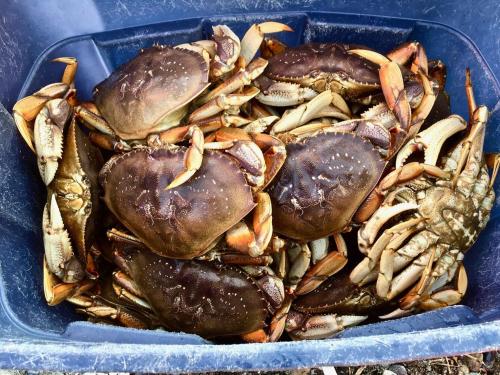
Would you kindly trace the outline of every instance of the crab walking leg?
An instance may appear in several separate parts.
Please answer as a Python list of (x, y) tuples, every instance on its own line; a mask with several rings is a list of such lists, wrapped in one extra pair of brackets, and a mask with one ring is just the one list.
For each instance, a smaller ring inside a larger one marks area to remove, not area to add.
[[(399, 247), (412, 233), (418, 229), (418, 224), (422, 222), (424, 219), (416, 217), (408, 220), (385, 230), (379, 238), (367, 252), (367, 256), (351, 271), (350, 278), (353, 283), (357, 284), (361, 284), (364, 280), (378, 264), (383, 251), (386, 249), (394, 249)], [(405, 203), (399, 204), (404, 205)], [(395, 210), (394, 212), (399, 212)]]
[(66, 64), (66, 65), (61, 82), (69, 86), (73, 84), (77, 69), (78, 65), (78, 62), (76, 58), (72, 57), (59, 57), (61, 58), (56, 58), (51, 61), (56, 62), (60, 62)]
[(98, 114), (93, 111), (84, 107), (84, 106), (80, 105), (80, 106), (75, 107), (75, 115), (82, 120), (83, 124), (90, 128), (92, 130), (97, 130), (102, 133), (108, 135), (116, 137), (115, 133), (104, 119)]
[(268, 63), (268, 61), (261, 58), (257, 58), (249, 64), (246, 68), (239, 71), (202, 97), (197, 102), (200, 106), (221, 95), (226, 95), (234, 92), (246, 85), (250, 85), (255, 79), (263, 73)]
[(204, 139), (203, 133), (201, 131), (197, 126), (191, 126), (185, 134), (184, 138), (191, 138), (191, 144), (185, 154), (184, 161), (184, 171), (180, 172), (174, 179), (165, 189), (171, 189), (181, 185), (191, 178), (196, 172), (200, 167), (203, 159)]
[(85, 279), (80, 282), (74, 283), (66, 283), (62, 282), (49, 270), (46, 257), (44, 257), (43, 266), (43, 282), (44, 294), (46, 301), (50, 306), (54, 306), (72, 297), (86, 292), (96, 285), (93, 280)]
[(428, 294), (434, 283), (439, 280), (441, 276), (445, 276), (447, 279), (447, 271), (455, 272), (457, 269), (453, 270), (453, 266), (463, 260), (463, 254), (456, 250), (451, 250), (445, 249), (440, 257), (436, 259), (435, 253), (432, 253), (428, 264), (424, 270), (419, 281), (400, 301), (400, 306), (402, 309), (409, 310), (414, 308), (420, 301), (423, 295)]
[(333, 236), (338, 250), (330, 252), (327, 256), (323, 258), (311, 268), (309, 270), (303, 277), (295, 291), (295, 295), (300, 295), (308, 293), (315, 289), (329, 277), (335, 274), (345, 267), (348, 261), (347, 254), (347, 246), (341, 234), (334, 234)]
[(258, 24), (253, 24), (245, 34), (241, 41), (241, 46), (240, 57), (242, 61), (239, 65), (245, 66), (250, 63), (259, 49), (264, 39), (265, 34), (275, 33), (285, 31), (290, 32), (294, 30), (287, 25), (277, 22), (270, 21)]
[(222, 94), (209, 101), (190, 114), (189, 119), (189, 123), (195, 123), (199, 121), (215, 115), (220, 112), (230, 109), (232, 107), (238, 107), (247, 102), (253, 98), (260, 92), (257, 88), (252, 86), (246, 90), (240, 93), (230, 94), (226, 95)]
[(424, 47), (420, 43), (416, 42), (407, 42), (397, 47), (386, 55), (392, 61), (396, 62), (398, 65), (403, 66), (411, 62), (411, 69), (413, 73), (417, 73), (419, 71), (423, 72), (426, 76), (428, 73), (428, 61), (426, 53)]
[(146, 322), (146, 318), (141, 314), (125, 307), (108, 303), (103, 300), (99, 300), (82, 295), (71, 298), (67, 300), (78, 307), (76, 310), (78, 312), (100, 320), (104, 319), (108, 319), (115, 321), (124, 326), (127, 327), (139, 329), (146, 329), (151, 326)]
[(43, 240), (48, 269), (64, 282), (69, 283), (75, 283), (82, 280), (85, 276), (82, 266), (75, 256), (71, 244), (67, 230), (65, 229), (61, 214), (57, 204), (55, 194), (52, 194), (44, 208), (43, 215)]
[(59, 161), (62, 157), (63, 149), (63, 135), (64, 129), (70, 118), (72, 111), (70, 106), (66, 100), (62, 99), (52, 99), (42, 109), (36, 118), (34, 128), (34, 141), (37, 158), (37, 162), (40, 174), (44, 183), (48, 186), (52, 181), (58, 168)]
[(268, 246), (271, 240), (273, 231), (272, 228), (272, 207), (270, 198), (268, 194), (263, 192), (256, 193), (256, 206), (253, 213), (253, 231), (242, 221), (226, 232), (226, 242), (228, 246), (243, 253), (247, 253), (254, 258), (262, 255)]
[(285, 329), (287, 316), (291, 306), (291, 299), (283, 304), (283, 306), (278, 309), (273, 317), (269, 327), (269, 332), (263, 329), (258, 329), (258, 330), (241, 335), (241, 337), (245, 342), (252, 343), (259, 343), (274, 342), (278, 341), (282, 334)]
[(310, 101), (284, 113), (281, 119), (277, 122), (276, 122), (271, 130), (271, 134), (275, 134), (285, 132), (293, 129), (305, 124), (315, 117), (316, 114), (330, 105), (333, 98), (332, 92), (329, 90), (325, 90)]
[(410, 137), (418, 133), (421, 127), (425, 120), (428, 116), (432, 109), (436, 100), (436, 95), (434, 94), (434, 90), (427, 76), (421, 72), (418, 72), (421, 81), (424, 89), (424, 94), (422, 99), (418, 107), (414, 109), (411, 118), (411, 128), (409, 129), (409, 133)]
[(125, 152), (132, 150), (132, 146), (126, 142), (115, 137), (95, 131), (89, 131), (89, 137), (91, 142), (100, 148), (105, 150), (112, 151), (120, 153)]
[(468, 280), (465, 268), (461, 263), (458, 270), (458, 274), (454, 279), (454, 283), (453, 288), (444, 288), (433, 293), (428, 296), (423, 298), (420, 302), (418, 307), (424, 310), (432, 310), (448, 306), (454, 305), (460, 302), (465, 294), (467, 289), (468, 284)]

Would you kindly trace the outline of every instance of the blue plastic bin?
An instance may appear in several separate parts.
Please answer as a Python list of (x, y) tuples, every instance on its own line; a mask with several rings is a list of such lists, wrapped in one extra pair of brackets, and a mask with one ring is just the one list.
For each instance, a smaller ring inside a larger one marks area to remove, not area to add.
[(500, 86), (495, 76), (500, 74), (499, 24), (500, 14), (498, 3), (493, 1), (456, 2), (443, 0), (438, 3), (430, 1), (340, 1), (329, 4), (313, 0), (302, 3), (291, 1), (265, 3), (253, 0), (227, 1), (129, 1), (0, 1), (0, 103), (0, 166), (0, 367), (34, 370), (164, 372), (284, 369), (328, 365), (349, 365), (412, 360), (420, 358), (500, 349), (500, 207), (495, 206), (488, 226), (465, 259), (470, 285), (464, 304), (403, 319), (353, 328), (330, 340), (261, 344), (214, 345), (194, 335), (99, 326), (83, 322), (70, 305), (46, 306), (42, 291), (42, 253), (41, 216), (45, 195), (33, 155), (23, 142), (4, 107), (10, 110), (17, 99), (59, 79), (63, 66), (48, 61), (57, 56), (76, 56), (80, 63), (75, 82), (81, 96), (89, 97), (92, 87), (120, 64), (134, 55), (139, 48), (155, 43), (176, 44), (209, 36), (212, 24), (227, 24), (241, 36), (251, 23), (269, 19), (288, 23), (296, 32), (278, 35), (289, 45), (310, 41), (330, 41), (360, 43), (385, 51), (407, 40), (417, 39), (424, 44), (430, 58), (441, 58), (448, 66), (447, 90), (451, 94), (453, 111), (465, 116), (464, 71), (466, 66), (471, 67), (477, 101), (487, 105), (493, 112), (487, 131), (486, 151), (499, 151), (499, 110)]

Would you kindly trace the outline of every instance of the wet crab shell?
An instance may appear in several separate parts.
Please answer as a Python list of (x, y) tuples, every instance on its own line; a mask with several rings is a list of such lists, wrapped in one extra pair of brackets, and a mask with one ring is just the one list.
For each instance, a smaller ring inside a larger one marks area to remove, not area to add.
[(100, 112), (118, 136), (124, 140), (145, 138), (149, 133), (162, 131), (178, 123), (185, 113), (185, 105), (202, 93), (209, 84), (208, 79), (209, 68), (207, 63), (200, 54), (186, 49), (156, 46), (144, 50), (136, 57), (116, 70), (105, 80), (97, 85), (94, 92), (95, 103)]
[(357, 209), (376, 185), (380, 178), (385, 166), (385, 162), (369, 141), (349, 133), (322, 133), (287, 144), (287, 160), (268, 190), (272, 202), (273, 218), (273, 226), (275, 231), (290, 238), (303, 241), (315, 240), (341, 231), (347, 227)]
[(123, 255), (126, 271), (136, 283), (163, 325), (170, 330), (194, 333), (207, 338), (245, 334), (262, 328), (269, 313), (268, 306), (263, 293), (252, 278), (237, 267), (225, 265), (217, 262), (185, 261), (160, 257), (144, 249), (137, 249), (127, 246)]
[(200, 170), (187, 182), (173, 189), (165, 190), (169, 183), (182, 171), (186, 148), (181, 147), (174, 149), (155, 149), (149, 148), (137, 149), (125, 154), (113, 157), (103, 168), (100, 174), (100, 180), (104, 190), (104, 201), (121, 223), (144, 242), (153, 251), (164, 256), (184, 259), (188, 259), (204, 254), (215, 240), (249, 213), (255, 206), (252, 191), (239, 165), (232, 157), (221, 152), (205, 151)]
[(330, 43), (311, 43), (288, 49), (282, 53), (271, 58), (264, 74), (272, 79), (296, 82), (307, 85), (324, 74), (334, 81), (338, 82), (338, 91), (352, 98), (364, 95), (379, 88), (380, 84), (377, 65), (356, 55), (347, 53), (349, 46)]
[(73, 119), (66, 133), (63, 155), (54, 179), (49, 189), (56, 194), (56, 200), (65, 225), (76, 248), (81, 261), (85, 263), (87, 252), (92, 243), (96, 229), (96, 220), (99, 214), (99, 192), (98, 173), (104, 163), (103, 158), (98, 148), (91, 144), (89, 139), (79, 127)]

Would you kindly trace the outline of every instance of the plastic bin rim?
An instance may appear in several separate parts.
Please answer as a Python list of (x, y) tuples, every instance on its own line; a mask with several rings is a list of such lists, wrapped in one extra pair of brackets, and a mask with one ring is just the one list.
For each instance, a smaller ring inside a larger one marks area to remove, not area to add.
[[(446, 29), (450, 32), (457, 35), (465, 40), (470, 46), (481, 61), (485, 68), (490, 74), (498, 90), (500, 91), (500, 83), (480, 50), (472, 39), (466, 34), (452, 26), (439, 22), (420, 19), (367, 14), (361, 14), (345, 12), (321, 11), (285, 11), (283, 12), (272, 12), (266, 14), (257, 12), (253, 13), (246, 13), (245, 17), (272, 17), (278, 15), (326, 15), (328, 14), (367, 18), (372, 17), (387, 20), (397, 20), (437, 26)], [(17, 101), (28, 95), (28, 87), (39, 66), (45, 61), (48, 54), (60, 46), (68, 43), (86, 39), (116, 31), (123, 30), (130, 30), (146, 26), (144, 25), (139, 25), (122, 28), (115, 28), (104, 31), (79, 35), (65, 38), (50, 45), (41, 52), (34, 62), (20, 90)], [(240, 13), (223, 14), (213, 15), (205, 17), (188, 17), (172, 20), (147, 24), (149, 26), (158, 25), (182, 21), (198, 20), (202, 21), (209, 21), (214, 18), (221, 18), (241, 16)]]
[[(458, 355), (476, 351), (492, 351), (500, 349), (500, 323), (497, 321), (470, 325), (466, 327), (451, 327), (432, 330), (433, 335), (429, 338), (429, 330), (411, 333), (382, 335), (350, 338), (346, 340), (331, 340), (284, 342), (261, 344), (236, 344), (223, 346), (209, 345), (118, 344), (114, 343), (46, 342), (33, 342), (14, 340), (0, 340), (0, 368), (14, 367), (18, 369), (27, 369), (69, 371), (122, 371), (133, 372), (144, 371), (149, 372), (221, 371), (280, 370), (296, 368), (306, 368), (332, 365), (341, 366), (381, 363), (392, 363), (410, 359), (415, 360), (447, 355)], [(366, 353), (372, 353), (375, 355), (349, 356), (361, 348)], [(290, 362), (284, 364), (282, 350), (286, 349)], [(382, 362), (377, 356), (381, 349), (384, 353)], [(217, 354), (220, 361), (214, 360), (213, 354)], [(456, 339), (456, 334), (460, 334), (460, 340)], [(481, 347), (476, 346), (481, 340)]]

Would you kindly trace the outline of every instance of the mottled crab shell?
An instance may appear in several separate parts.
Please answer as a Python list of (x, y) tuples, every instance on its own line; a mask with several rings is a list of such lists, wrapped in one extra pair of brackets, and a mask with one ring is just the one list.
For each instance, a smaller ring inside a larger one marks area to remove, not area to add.
[(49, 188), (56, 194), (56, 200), (62, 216), (64, 224), (78, 252), (80, 260), (85, 263), (87, 251), (92, 244), (96, 227), (96, 222), (99, 212), (99, 192), (98, 173), (104, 163), (103, 158), (98, 148), (91, 144), (89, 139), (77, 125), (74, 117), (66, 133), (62, 159), (60, 163), (53, 181)]
[(142, 139), (153, 132), (158, 132), (177, 124), (185, 114), (184, 106), (204, 91), (209, 85), (208, 77), (209, 69), (208, 64), (200, 54), (186, 49), (158, 46), (144, 50), (136, 57), (112, 73), (108, 78), (97, 85), (94, 92), (95, 103), (104, 118), (119, 137), (125, 140), (134, 139)]
[(333, 132), (319, 134), (301, 139), (287, 144), (287, 160), (268, 189), (272, 201), (273, 225), (275, 231), (290, 238), (303, 241), (315, 240), (341, 231), (348, 226), (354, 213), (379, 181), (385, 166), (385, 162), (369, 141), (350, 133)]
[(186, 147), (173, 149), (155, 149), (149, 148), (137, 149), (122, 155), (118, 155), (109, 160), (100, 172), (100, 180), (104, 190), (104, 200), (107, 206), (123, 225), (138, 237), (153, 251), (164, 256), (184, 259), (188, 259), (204, 254), (215, 240), (249, 213), (255, 206), (252, 191), (238, 163), (230, 156), (218, 151), (205, 151), (202, 164), (197, 173), (187, 182), (175, 188), (166, 190), (170, 182), (183, 170)]
[[(379, 66), (357, 55), (348, 53), (349, 46), (331, 43), (311, 43), (287, 49), (283, 53), (270, 58), (264, 75), (276, 80), (296, 82), (309, 86), (315, 81), (323, 78), (329, 81), (333, 81), (338, 83), (336, 90), (349, 97), (354, 98), (375, 90), (381, 87), (378, 72)], [(328, 86), (320, 85), (315, 85), (315, 89), (324, 89)]]
[(164, 326), (170, 330), (194, 333), (207, 338), (238, 335), (251, 332), (263, 328), (268, 312), (268, 304), (263, 293), (252, 278), (239, 268), (222, 264), (217, 262), (185, 261), (160, 257), (146, 250), (132, 249), (128, 246), (123, 254), (125, 270), (134, 280)]

